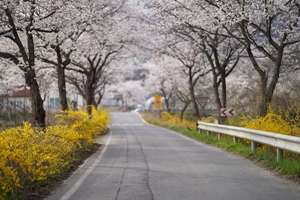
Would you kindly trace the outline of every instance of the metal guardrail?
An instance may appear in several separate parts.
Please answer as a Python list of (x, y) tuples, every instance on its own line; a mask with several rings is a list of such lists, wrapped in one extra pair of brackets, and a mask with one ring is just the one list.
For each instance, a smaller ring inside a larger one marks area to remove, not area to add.
[(251, 141), (251, 150), (255, 153), (258, 143), (262, 144), (269, 145), (276, 148), (277, 156), (277, 161), (283, 160), (283, 150), (294, 152), (300, 154), (300, 137), (289, 136), (281, 134), (276, 133), (257, 130), (230, 126), (215, 124), (200, 122), (198, 122), (198, 128), (199, 132), (205, 132), (209, 135), (210, 133), (214, 133), (218, 134), (219, 140), (222, 134), (232, 136), (235, 144), (238, 138), (246, 139)]

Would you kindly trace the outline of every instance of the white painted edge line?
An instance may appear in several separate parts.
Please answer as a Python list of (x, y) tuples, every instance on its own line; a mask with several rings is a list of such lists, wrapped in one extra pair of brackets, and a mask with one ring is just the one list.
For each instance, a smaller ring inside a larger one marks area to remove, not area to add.
[(151, 124), (144, 120), (144, 119), (140, 113), (138, 112), (136, 112), (136, 113), (142, 121), (143, 123), (151, 126), (167, 130), (167, 132), (177, 135), (178, 135), (184, 138), (194, 142), (198, 143), (198, 142), (179, 133), (177, 133), (173, 131), (163, 127), (158, 126)]
[(146, 121), (145, 121), (141, 114), (138, 112), (136, 112), (136, 113), (142, 121), (144, 124), (151, 125)]
[(144, 119), (140, 113), (138, 112), (136, 112), (139, 117), (140, 117), (143, 122), (144, 123), (150, 126), (151, 126), (162, 129), (166, 130), (166, 131), (170, 134), (176, 135), (180, 137), (197, 145), (202, 146), (204, 145), (208, 147), (212, 147), (214, 149), (218, 149), (219, 151), (219, 148), (210, 146), (210, 145), (204, 143), (191, 138), (175, 131), (171, 130), (167, 128), (162, 127), (151, 124), (144, 120)]
[(66, 192), (60, 199), (61, 200), (69, 200), (78, 190), (85, 180), (92, 172), (100, 162), (102, 159), (105, 152), (106, 152), (109, 145), (111, 141), (112, 137), (112, 133), (109, 133), (109, 137), (106, 142), (104, 147), (101, 153), (96, 159), (92, 165), (92, 166), (88, 168), (85, 172), (74, 185), (71, 189)]
[(187, 141), (191, 142), (196, 145), (199, 146), (203, 147), (204, 145), (207, 148), (216, 152), (224, 152), (222, 153), (227, 152), (222, 149), (215, 146), (211, 145), (205, 143), (189, 137), (180, 133), (167, 128), (154, 125), (150, 124), (150, 126), (157, 127), (155, 128), (163, 129), (169, 134), (175, 135), (182, 138), (183, 139)]
[(191, 142), (197, 145), (201, 146), (206, 145), (204, 146), (209, 147), (215, 150), (223, 151), (220, 148), (214, 147), (210, 145), (204, 143), (191, 138), (175, 131), (171, 130), (167, 128), (162, 127), (151, 124), (144, 120), (144, 119), (140, 113), (138, 112), (135, 113), (140, 117), (140, 118), (143, 122), (144, 123), (150, 126), (151, 126), (162, 129), (166, 130), (169, 134), (171, 134), (181, 137), (181, 138)]
[(144, 119), (140, 113), (138, 112), (136, 112), (137, 114), (143, 122), (144, 123), (151, 126), (163, 129), (170, 133), (171, 134), (179, 136), (184, 139), (192, 142), (198, 145), (201, 145), (204, 144), (198, 141), (188, 137), (179, 133), (178, 133), (175, 131), (162, 127), (153, 125), (154, 124), (151, 124), (144, 120)]

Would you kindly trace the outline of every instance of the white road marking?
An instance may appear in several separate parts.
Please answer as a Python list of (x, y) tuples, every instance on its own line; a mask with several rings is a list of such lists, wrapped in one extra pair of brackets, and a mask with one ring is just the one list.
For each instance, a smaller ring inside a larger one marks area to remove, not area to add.
[(103, 156), (107, 149), (110, 143), (112, 138), (112, 134), (110, 133), (109, 137), (106, 142), (105, 145), (105, 146), (101, 153), (94, 162), (92, 166), (88, 168), (85, 172), (80, 178), (69, 191), (68, 191), (59, 199), (62, 200), (69, 200), (78, 190), (85, 180), (92, 172), (100, 162), (102, 160)]
[(138, 112), (136, 112), (136, 113), (142, 121), (143, 123), (148, 125), (150, 124), (146, 121), (144, 119), (140, 113)]
[(208, 147), (212, 147), (212, 149), (218, 149), (220, 148), (216, 148), (201, 142), (184, 135), (175, 131), (171, 130), (170, 129), (158, 126), (156, 126), (147, 122), (148, 121), (145, 121), (141, 114), (138, 112), (136, 112), (136, 113), (143, 122), (144, 123), (151, 126), (163, 129), (167, 131), (168, 133), (179, 136), (180, 137), (183, 139), (187, 140), (197, 145), (203, 146), (204, 145)]
[(205, 147), (218, 152), (223, 152), (225, 151), (219, 148), (202, 142), (184, 135), (183, 134), (172, 130), (164, 127), (158, 126), (151, 124), (148, 123), (148, 125), (153, 127), (162, 129), (166, 131), (167, 133), (175, 135), (180, 137), (185, 140), (189, 141), (197, 145), (198, 146), (203, 146), (201, 147), (205, 146)]

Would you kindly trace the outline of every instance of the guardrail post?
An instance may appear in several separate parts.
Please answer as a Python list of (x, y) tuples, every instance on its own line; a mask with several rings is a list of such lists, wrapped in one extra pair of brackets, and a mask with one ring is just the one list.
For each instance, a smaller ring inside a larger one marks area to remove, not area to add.
[(283, 150), (279, 148), (276, 148), (277, 162), (281, 161), (283, 158)]
[(219, 132), (217, 136), (218, 140), (221, 140), (221, 134)]
[(210, 131), (208, 131), (206, 132), (207, 136), (210, 136)]
[(233, 137), (233, 143), (236, 144), (237, 144), (238, 140), (238, 138), (237, 137)]
[(251, 149), (252, 153), (255, 153), (257, 148), (257, 143), (255, 141), (251, 141)]

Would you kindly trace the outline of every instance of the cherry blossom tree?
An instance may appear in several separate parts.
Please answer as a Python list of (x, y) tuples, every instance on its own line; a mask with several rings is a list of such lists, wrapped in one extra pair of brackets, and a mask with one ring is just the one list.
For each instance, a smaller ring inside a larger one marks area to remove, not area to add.
[(71, 57), (71, 66), (67, 67), (70, 72), (67, 78), (71, 84), (75, 86), (83, 97), (85, 98), (89, 113), (91, 110), (91, 106), (97, 106), (97, 102), (102, 100), (95, 100), (96, 94), (101, 99), (103, 95), (102, 93), (107, 83), (107, 76), (110, 72), (110, 68), (113, 61), (116, 60), (116, 56), (119, 54), (123, 47), (123, 43), (118, 43), (110, 42), (107, 33), (102, 34), (101, 36), (99, 32), (93, 30), (91, 32), (84, 34), (82, 38), (78, 42), (77, 46), (77, 50)]
[(163, 53), (179, 61), (182, 67), (182, 71), (186, 78), (188, 84), (192, 102), (194, 107), (195, 113), (197, 117), (201, 117), (201, 114), (199, 106), (197, 100), (198, 92), (196, 91), (196, 87), (202, 77), (203, 77), (210, 73), (210, 71), (207, 66), (208, 63), (199, 50), (199, 48), (191, 42), (179, 42), (177, 43), (172, 45), (168, 45), (168, 47)]
[(201, 55), (203, 62), (207, 62), (211, 70), (212, 79), (212, 83), (214, 91), (216, 104), (219, 110), (227, 107), (227, 78), (239, 64), (240, 55), (243, 50), (237, 41), (224, 35), (225, 29), (215, 27), (215, 20), (208, 15), (207, 15), (210, 5), (205, 1), (177, 1), (153, 0), (151, 6), (151, 8), (155, 10), (155, 19), (157, 19), (157, 26), (164, 27), (158, 30), (163, 35), (167, 37), (171, 37), (169, 46), (173, 45), (174, 41), (179, 40), (188, 41), (193, 44), (193, 48), (197, 50), (199, 55)]
[[(246, 55), (251, 62), (254, 69), (260, 78), (260, 86), (261, 100), (259, 112), (262, 116), (266, 114), (268, 105), (272, 102), (272, 97), (282, 73), (288, 71), (292, 71), (298, 68), (298, 65), (294, 62), (299, 44), (299, 2), (294, 0), (270, 0), (266, 1), (254, 0), (235, 1), (219, 0), (193, 0), (189, 1), (181, 0), (180, 1), (152, 0), (149, 6), (156, 11), (155, 16), (163, 27), (161, 31), (165, 34), (174, 34), (181, 38), (189, 39), (197, 43), (209, 60), (211, 65), (214, 78), (214, 85), (220, 85), (219, 90), (215, 89), (217, 104), (221, 107), (226, 107), (226, 78), (238, 64), (239, 56), (246, 57), (241, 53), (245, 50)], [(221, 90), (221, 95), (216, 94)], [(224, 66), (227, 67), (225, 74)], [(206, 53), (211, 53), (211, 57)], [(214, 73), (215, 68), (218, 72)]]
[[(124, 1), (113, 1), (115, 2), (89, 0), (85, 1), (72, 0), (66, 5), (58, 15), (59, 19), (55, 25), (56, 32), (48, 34), (43, 38), (45, 43), (46, 42), (44, 55), (41, 57), (42, 61), (51, 65), (56, 69), (60, 101), (62, 110), (67, 110), (68, 108), (66, 86), (66, 72), (67, 68), (71, 63), (71, 54), (76, 51), (76, 43), (85, 32), (90, 31), (93, 27), (98, 26), (103, 27), (103, 31), (106, 31), (110, 29), (109, 24), (104, 24), (113, 16), (118, 12)], [(104, 90), (103, 83), (99, 95), (103, 95)]]
[(49, 22), (54, 17), (57, 10), (62, 7), (68, 1), (47, 1), (43, 0), (11, 1), (5, 0), (0, 3), (1, 16), (0, 17), (0, 30), (1, 40), (7, 40), (10, 44), (9, 46), (5, 46), (5, 49), (0, 49), (0, 58), (8, 60), (15, 64), (23, 71), (27, 85), (29, 86), (31, 90), (34, 120), (37, 126), (45, 127), (45, 112), (39, 86), (37, 81), (36, 72), (36, 41), (35, 39), (36, 35), (55, 31)]
[(216, 9), (210, 14), (218, 20), (218, 26), (222, 26), (226, 29), (229, 36), (236, 39), (245, 46), (247, 54), (260, 79), (260, 85), (261, 101), (259, 110), (259, 114), (263, 116), (267, 113), (269, 104), (271, 104), (273, 95), (279, 80), (281, 74), (286, 66), (292, 67), (287, 64), (290, 58), (294, 53), (297, 46), (300, 42), (300, 35), (299, 31), (300, 27), (299, 21), (300, 15), (300, 5), (298, 1), (290, 0), (271, 0), (265, 1), (253, 0), (255, 1), (246, 0), (244, 1), (211, 1), (210, 4)]

